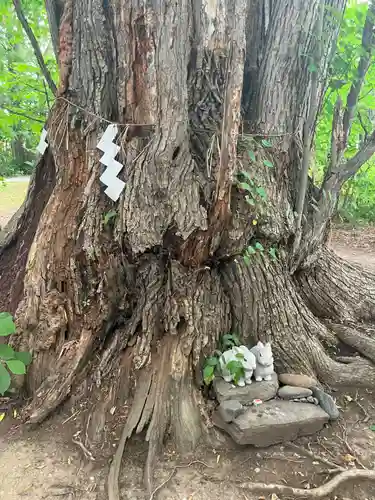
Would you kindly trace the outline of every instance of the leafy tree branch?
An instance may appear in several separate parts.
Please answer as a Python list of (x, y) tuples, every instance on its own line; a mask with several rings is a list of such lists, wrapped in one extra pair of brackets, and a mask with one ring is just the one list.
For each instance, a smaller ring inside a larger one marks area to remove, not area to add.
[(13, 4), (18, 18), (24, 30), (27, 35), (32, 46), (37, 60), (42, 73), (52, 93), (56, 95), (56, 86), (48, 69), (46, 65), (37, 40), (23, 12), (20, 0), (13, 0)]

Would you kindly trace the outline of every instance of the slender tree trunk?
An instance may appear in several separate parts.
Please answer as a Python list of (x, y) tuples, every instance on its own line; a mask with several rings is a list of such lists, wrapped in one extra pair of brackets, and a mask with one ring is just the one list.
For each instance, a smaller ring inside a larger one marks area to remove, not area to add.
[[(319, 14), (319, 1), (220, 0), (209, 3), (162, 0), (155, 2), (121, 0), (81, 2), (66, 0), (60, 26), (59, 61), (61, 76), (58, 98), (47, 123), (49, 147), (43, 158), (43, 168), (56, 172), (56, 182), (42, 213), (28, 257), (23, 298), (17, 312), (18, 344), (34, 353), (26, 384), (32, 400), (26, 410), (29, 423), (40, 423), (73, 393), (79, 396), (83, 381), (89, 381), (88, 434), (91, 441), (100, 441), (105, 424), (111, 423), (110, 408), (128, 403), (127, 422), (111, 472), (112, 498), (116, 499), (116, 479), (123, 446), (132, 433), (146, 428), (149, 447), (145, 479), (150, 489), (152, 465), (167, 431), (183, 452), (195, 446), (203, 430), (204, 405), (200, 389), (203, 358), (213, 352), (221, 335), (231, 330), (239, 332), (244, 341), (271, 340), (278, 368), (316, 375), (323, 384), (374, 384), (375, 368), (367, 361), (358, 361), (355, 371), (331, 358), (325, 349), (344, 337), (353, 344), (352, 330), (343, 334), (337, 324), (372, 319), (374, 300), (370, 274), (360, 275), (355, 267), (346, 265), (323, 247), (334, 204), (327, 203), (316, 225), (311, 204), (317, 190), (309, 188), (300, 256), (291, 264), (289, 254), (295, 230), (294, 206), (301, 153), (303, 123), (307, 118), (311, 77), (307, 55), (313, 50), (316, 19)], [(120, 162), (125, 166), (119, 177), (127, 183), (118, 204), (110, 201), (98, 179), (102, 170), (96, 145), (110, 121), (119, 123)], [(324, 92), (324, 75), (339, 26), (327, 15), (324, 21), (325, 28), (323, 73), (318, 92)], [(255, 206), (249, 205), (235, 179), (240, 171), (253, 181)], [(242, 256), (247, 246), (261, 240), (265, 249), (246, 264)], [(326, 3), (342, 12), (345, 1), (333, 0)], [(361, 331), (361, 352), (366, 349), (366, 331)], [(277, 248), (278, 260), (272, 260), (267, 251)], [(115, 211), (116, 216), (105, 222), (108, 212)], [(246, 120), (241, 126), (241, 101)], [(352, 279), (359, 285), (349, 293)], [(266, 135), (271, 145), (261, 141)]]

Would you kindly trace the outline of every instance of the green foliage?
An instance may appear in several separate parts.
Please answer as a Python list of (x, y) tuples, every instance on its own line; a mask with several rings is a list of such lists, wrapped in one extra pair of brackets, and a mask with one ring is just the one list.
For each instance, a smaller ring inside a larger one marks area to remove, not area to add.
[(117, 212), (115, 211), (110, 211), (106, 213), (105, 214), (103, 218), (103, 222), (104, 226), (108, 226), (112, 220), (113, 221), (116, 217), (117, 215)]
[[(6, 391), (10, 388), (11, 382), (11, 378), (10, 373), (17, 375), (22, 375), (26, 373), (26, 367), (32, 362), (32, 355), (28, 352), (17, 352), (10, 346), (6, 344), (0, 344), (0, 394), (4, 395)], [(2, 312), (4, 313), (0, 313), (0, 336), (5, 337), (15, 333), (15, 325), (12, 316), (8, 313)]]
[(249, 205), (254, 206), (258, 205), (263, 202), (267, 200), (267, 194), (265, 190), (262, 186), (257, 185), (255, 181), (247, 171), (242, 170), (238, 174), (237, 188), (244, 192), (245, 196), (244, 195), (245, 200)]
[(239, 380), (239, 379), (244, 377), (245, 371), (243, 365), (243, 363), (239, 360), (231, 360), (233, 361), (229, 361), (226, 365), (226, 367), (233, 377), (233, 381), (237, 384)]
[(253, 245), (249, 245), (245, 250), (243, 254), (243, 258), (245, 263), (250, 266), (251, 257), (257, 254), (258, 253), (262, 253), (264, 252), (264, 248), (262, 244), (261, 243), (256, 241)]
[[(17, 18), (11, 0), (0, 0), (0, 151), (0, 176), (9, 176), (29, 173), (33, 170), (35, 150), (48, 109), (53, 100), (53, 96), (45, 83), (35, 57), (32, 47)], [(57, 79), (57, 68), (51, 45), (47, 18), (43, 0), (30, 0), (21, 2), (28, 21), (40, 45), (46, 64), (56, 81)]]
[[(214, 380), (215, 374), (219, 368), (219, 359), (222, 353), (230, 349), (235, 346), (240, 346), (240, 340), (238, 336), (234, 333), (228, 333), (223, 335), (220, 339), (219, 344), (219, 349), (214, 352), (212, 356), (207, 357), (204, 362), (203, 371), (203, 379), (205, 384), (208, 385)], [(238, 373), (241, 373), (237, 365), (233, 367), (233, 372), (228, 368), (233, 375), (235, 381)], [(240, 360), (241, 356), (240, 354), (238, 357), (239, 358), (238, 363), (242, 364)], [(239, 375), (238, 379), (239, 377), (243, 375)]]
[[(315, 160), (310, 172), (316, 184), (320, 185), (327, 165), (330, 148), (332, 120), (336, 101), (340, 97), (344, 105), (352, 83), (356, 78), (359, 59), (363, 53), (362, 42), (362, 33), (368, 6), (368, 2), (359, 2), (355, 0), (348, 3), (340, 31), (336, 52), (331, 63), (329, 75), (329, 84), (324, 98), (322, 110), (319, 119), (317, 128), (315, 152)], [(344, 219), (352, 221), (356, 220), (375, 221), (375, 161), (372, 159), (345, 185), (339, 205), (339, 212)], [(375, 59), (374, 55), (362, 87), (350, 134), (346, 154), (349, 158), (355, 154), (365, 138), (367, 133), (371, 132), (375, 124)], [(329, 11), (331, 15), (335, 16), (334, 12)]]

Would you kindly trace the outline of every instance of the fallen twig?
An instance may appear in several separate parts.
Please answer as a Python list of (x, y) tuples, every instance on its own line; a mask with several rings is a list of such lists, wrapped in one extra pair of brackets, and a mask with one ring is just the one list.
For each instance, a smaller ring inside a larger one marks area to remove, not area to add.
[(341, 472), (335, 477), (323, 485), (309, 490), (277, 484), (271, 484), (247, 482), (238, 483), (236, 486), (241, 489), (245, 489), (251, 491), (258, 491), (266, 493), (272, 493), (302, 498), (319, 499), (329, 495), (344, 482), (351, 480), (368, 480), (375, 481), (375, 471), (354, 469), (356, 470), (348, 470)]
[(287, 445), (295, 449), (301, 453), (307, 456), (328, 466), (332, 469), (336, 469), (338, 471), (342, 471), (346, 470), (344, 468), (325, 458), (317, 454), (313, 453), (313, 452), (291, 442), (290, 441)]
[(365, 407), (359, 402), (358, 397), (358, 391), (354, 400), (354, 401), (357, 405), (362, 411), (364, 413), (365, 417), (363, 420), (363, 423), (367, 423), (370, 419), (371, 418)]
[(172, 471), (171, 473), (166, 480), (157, 487), (154, 489), (149, 498), (149, 500), (153, 500), (155, 496), (155, 494), (159, 491), (170, 481), (177, 471), (177, 470), (181, 468), (185, 468), (189, 467), (194, 464), (199, 464), (203, 465), (208, 468), (212, 468), (212, 466), (210, 466), (204, 462), (203, 462), (199, 460), (195, 460), (187, 464), (183, 464), (175, 466)]
[(340, 428), (342, 429), (343, 436), (338, 436), (340, 435), (336, 434), (337, 438), (345, 445), (348, 451), (354, 459), (362, 469), (366, 469), (366, 468), (359, 458), (356, 455), (356, 454), (348, 442), (347, 437), (347, 432), (346, 427), (341, 426), (340, 424)]
[(86, 448), (82, 442), (78, 440), (73, 438), (72, 441), (72, 442), (76, 444), (81, 448), (83, 452), (86, 457), (87, 458), (93, 461), (95, 461), (95, 459), (92, 453)]

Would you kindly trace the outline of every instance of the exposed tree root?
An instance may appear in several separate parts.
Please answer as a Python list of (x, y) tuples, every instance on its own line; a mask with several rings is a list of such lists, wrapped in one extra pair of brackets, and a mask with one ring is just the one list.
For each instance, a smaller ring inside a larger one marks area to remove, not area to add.
[(349, 480), (368, 480), (375, 481), (375, 471), (354, 469), (356, 470), (349, 470), (342, 472), (322, 486), (308, 490), (299, 488), (296, 488), (284, 485), (246, 482), (237, 484), (236, 486), (241, 489), (252, 491), (257, 491), (267, 493), (273, 493), (301, 498), (319, 499), (331, 494), (337, 488), (343, 483)]
[(350, 323), (366, 321), (371, 322), (375, 317), (375, 289), (373, 285), (375, 278), (375, 274), (368, 271), (358, 265), (350, 263), (336, 255), (334, 251), (324, 248), (319, 259), (309, 268), (298, 273), (294, 277), (301, 296), (315, 316), (329, 319), (337, 323)]
[(362, 326), (354, 327), (341, 324), (329, 323), (330, 328), (334, 331), (338, 338), (344, 343), (354, 348), (365, 357), (375, 363), (375, 339), (371, 338), (361, 331), (365, 328)]
[[(277, 370), (295, 371), (315, 376), (322, 382), (334, 386), (363, 386), (368, 387), (375, 383), (375, 367), (366, 361), (359, 359), (350, 365), (339, 363), (330, 358), (324, 347), (325, 344), (337, 344), (337, 339), (321, 320), (313, 314), (301, 290), (299, 281), (295, 282), (280, 262), (273, 262), (261, 255), (253, 258), (248, 266), (240, 259), (236, 262), (228, 262), (222, 270), (224, 286), (231, 301), (234, 331), (243, 332), (245, 339), (250, 336), (250, 342), (254, 342), (258, 339), (272, 341)], [(345, 302), (345, 293), (342, 289), (341, 303)], [(318, 288), (315, 281), (315, 293)]]

